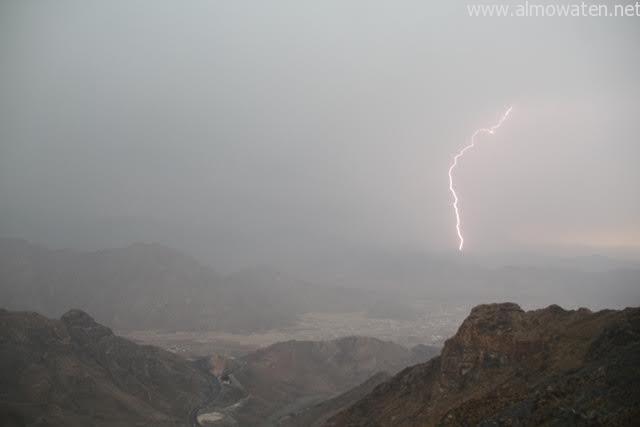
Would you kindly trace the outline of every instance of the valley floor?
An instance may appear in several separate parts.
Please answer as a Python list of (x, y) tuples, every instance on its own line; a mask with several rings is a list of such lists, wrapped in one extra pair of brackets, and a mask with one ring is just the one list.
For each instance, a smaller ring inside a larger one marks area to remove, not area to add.
[(418, 344), (441, 346), (447, 338), (455, 334), (457, 328), (471, 309), (468, 305), (440, 305), (436, 307), (428, 307), (419, 318), (407, 320), (370, 318), (364, 312), (336, 313), (307, 313), (302, 316), (296, 325), (262, 333), (249, 333), (245, 334), (216, 331), (179, 331), (173, 332), (148, 330), (132, 331), (119, 331), (119, 334), (140, 343), (151, 344), (188, 357), (201, 357), (215, 353), (227, 356), (240, 356), (261, 347), (265, 347), (278, 342), (290, 340), (308, 340), (319, 341), (354, 335), (369, 336), (411, 347)]

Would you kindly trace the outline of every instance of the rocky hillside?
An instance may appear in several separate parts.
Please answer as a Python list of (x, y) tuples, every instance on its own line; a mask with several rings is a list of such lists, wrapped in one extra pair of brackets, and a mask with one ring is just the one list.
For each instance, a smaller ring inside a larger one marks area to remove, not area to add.
[[(353, 336), (327, 341), (290, 341), (277, 343), (249, 354), (228, 364), (225, 374), (232, 378), (235, 383), (241, 385), (244, 396), (249, 396), (243, 401), (242, 408), (227, 414), (243, 426), (279, 425), (282, 418), (292, 413), (296, 413), (321, 401), (332, 398), (362, 384), (371, 377), (381, 372), (395, 373), (406, 367), (424, 360), (425, 352), (423, 348), (416, 352), (391, 342), (382, 341), (374, 338)], [(340, 400), (316, 409), (319, 412), (330, 409), (336, 411), (341, 407), (336, 405), (347, 400), (355, 401), (355, 392)], [(210, 408), (218, 410), (222, 408)]]
[(297, 413), (289, 414), (279, 420), (279, 425), (286, 427), (322, 427), (328, 419), (340, 411), (347, 408), (371, 392), (375, 387), (391, 378), (390, 374), (383, 372), (379, 372), (360, 385), (349, 390), (337, 396), (302, 410)]
[(294, 388), (299, 395), (307, 391), (334, 393), (339, 390), (344, 390), (357, 385), (379, 371), (394, 373), (416, 362), (411, 351), (395, 343), (382, 341), (374, 338), (352, 336), (329, 341), (290, 341), (278, 343), (251, 353), (243, 358), (244, 367), (235, 374), (238, 379), (256, 389), (266, 382), (272, 396), (281, 392), (271, 386), (275, 383), (287, 384), (287, 390), (282, 392), (285, 397)]
[(640, 309), (608, 310), (593, 313), (586, 309), (567, 311), (557, 306), (525, 312), (517, 304), (506, 303), (476, 306), (454, 336), (447, 341), (440, 356), (426, 363), (407, 368), (388, 381), (380, 385), (354, 405), (330, 419), (326, 426), (537, 425), (634, 425), (640, 414)]
[(130, 426), (134, 425), (173, 426), (188, 425), (189, 413), (217, 392), (217, 381), (210, 375), (198, 369), (185, 359), (155, 347), (138, 345), (114, 335), (110, 329), (97, 323), (87, 314), (78, 310), (70, 310), (59, 320), (52, 320), (32, 312), (11, 312), (0, 309), (0, 425), (69, 426)]

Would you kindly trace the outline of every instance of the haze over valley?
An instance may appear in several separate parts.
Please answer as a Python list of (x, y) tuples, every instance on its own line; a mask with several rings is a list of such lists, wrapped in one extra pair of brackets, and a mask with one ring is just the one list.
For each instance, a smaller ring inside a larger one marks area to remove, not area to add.
[(0, 239), (0, 278), (3, 284), (0, 295), (7, 309), (36, 311), (56, 318), (72, 307), (87, 311), (104, 323), (135, 339), (198, 355), (224, 346), (232, 353), (290, 339), (321, 340), (353, 335), (371, 336), (409, 346), (424, 344), (441, 346), (455, 331), (472, 306), (496, 300), (510, 300), (529, 308), (559, 303), (568, 308), (621, 308), (640, 296), (637, 280), (640, 270), (637, 264), (594, 257), (556, 260), (552, 265), (492, 267), (440, 257), (410, 257), (395, 259), (372, 260), (341, 286), (314, 283), (268, 267), (257, 267), (222, 276), (190, 256), (162, 245), (137, 243), (127, 247), (90, 252), (44, 248), (21, 240)]

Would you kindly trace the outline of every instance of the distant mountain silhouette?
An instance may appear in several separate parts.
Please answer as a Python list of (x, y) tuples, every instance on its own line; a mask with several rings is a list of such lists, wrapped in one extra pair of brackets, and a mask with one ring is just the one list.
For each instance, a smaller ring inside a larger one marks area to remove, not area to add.
[(251, 269), (224, 277), (201, 264), (193, 258), (178, 251), (158, 244), (136, 243), (128, 247), (90, 252), (81, 252), (69, 250), (51, 250), (16, 239), (0, 239), (0, 300), (7, 309), (32, 310), (51, 316), (59, 316), (71, 307), (77, 307), (92, 313), (98, 320), (114, 328), (128, 330), (139, 329), (261, 331), (292, 324), (300, 314), (310, 311), (358, 310), (367, 299), (361, 291), (315, 286), (269, 269)]

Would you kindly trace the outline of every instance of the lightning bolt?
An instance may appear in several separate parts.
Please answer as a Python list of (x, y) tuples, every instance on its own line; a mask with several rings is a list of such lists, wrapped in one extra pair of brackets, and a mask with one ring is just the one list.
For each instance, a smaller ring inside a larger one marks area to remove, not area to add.
[(458, 206), (458, 197), (454, 188), (453, 177), (453, 172), (458, 163), (458, 161), (464, 154), (468, 150), (474, 147), (476, 143), (476, 137), (483, 133), (487, 133), (493, 135), (498, 128), (500, 128), (511, 112), (513, 107), (509, 106), (497, 123), (488, 128), (482, 128), (475, 131), (472, 136), (469, 144), (463, 148), (454, 156), (453, 161), (448, 171), (449, 181), (449, 190), (453, 197), (453, 208), (455, 213), (456, 223), (456, 229), (459, 240), (459, 251), (462, 251), (464, 243), (464, 238), (462, 234), (460, 214)]

